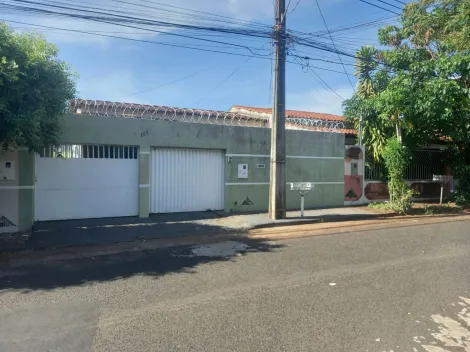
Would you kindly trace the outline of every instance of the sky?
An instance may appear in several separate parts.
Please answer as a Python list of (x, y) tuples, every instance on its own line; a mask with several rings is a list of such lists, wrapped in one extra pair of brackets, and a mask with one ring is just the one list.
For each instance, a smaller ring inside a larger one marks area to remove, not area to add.
[[(173, 34), (186, 34), (177, 30), (167, 30), (161, 34), (108, 24), (101, 24), (83, 20), (54, 18), (17, 12), (0, 8), (0, 20), (5, 20), (18, 31), (34, 30), (43, 34), (60, 48), (59, 58), (70, 64), (79, 77), (77, 83), (78, 97), (93, 100), (102, 100), (214, 110), (227, 110), (233, 105), (268, 107), (272, 106), (272, 70), (270, 56), (249, 58), (252, 54), (242, 47), (221, 48), (219, 44), (178, 37)], [(352, 86), (341, 65), (319, 61), (311, 62), (313, 66), (339, 71), (334, 72), (288, 63), (286, 69), (286, 109), (336, 114), (342, 114), (341, 100), (351, 97), (356, 80), (351, 76)], [(150, 9), (158, 3), (234, 18), (246, 23), (255, 22), (271, 26), (274, 21), (274, 0), (128, 0), (121, 2), (114, 0), (81, 0), (82, 7), (87, 1), (92, 6), (107, 6), (124, 13), (133, 9), (153, 19), (160, 19), (163, 13)], [(318, 0), (330, 30), (352, 24), (386, 18), (391, 22), (395, 20), (392, 13), (373, 7), (358, 0)], [(315, 0), (291, 0), (287, 23), (288, 29), (308, 33), (326, 30), (318, 9)], [(377, 27), (334, 33), (333, 38), (338, 49), (354, 52), (362, 45), (377, 45)], [(14, 22), (85, 31), (99, 31), (106, 34), (141, 40), (156, 41), (174, 44), (190, 44), (206, 50), (217, 50), (241, 53), (247, 57), (165, 46), (86, 34), (49, 29)], [(247, 38), (232, 42), (241, 45), (247, 44), (258, 53), (270, 53), (273, 45), (265, 38)], [(295, 45), (289, 52), (338, 62), (338, 55)], [(342, 57), (347, 72), (352, 74), (354, 70), (352, 58)], [(69, 4), (80, 3), (80, 0), (57, 0)], [(216, 36), (214, 40), (223, 41), (224, 36)], [(327, 36), (322, 41), (330, 43)], [(396, 5), (400, 4), (392, 0), (387, 0)], [(331, 91), (320, 79), (330, 86)], [(12, 3), (16, 0), (5, 0)], [(379, 5), (377, 1), (369, 0)]]

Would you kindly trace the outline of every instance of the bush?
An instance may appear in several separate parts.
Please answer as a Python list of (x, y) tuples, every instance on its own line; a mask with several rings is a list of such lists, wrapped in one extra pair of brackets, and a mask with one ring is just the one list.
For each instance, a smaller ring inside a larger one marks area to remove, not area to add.
[(454, 199), (457, 205), (466, 205), (470, 204), (470, 167), (462, 162), (461, 164), (454, 166), (453, 171), (455, 183), (455, 187), (454, 192), (455, 192)]
[(412, 202), (413, 190), (410, 189), (404, 181), (404, 172), (410, 160), (411, 155), (407, 147), (401, 145), (396, 138), (392, 138), (387, 143), (382, 154), (388, 173), (388, 183), (390, 198), (390, 206), (392, 209), (400, 214), (405, 214), (409, 212), (413, 204)]

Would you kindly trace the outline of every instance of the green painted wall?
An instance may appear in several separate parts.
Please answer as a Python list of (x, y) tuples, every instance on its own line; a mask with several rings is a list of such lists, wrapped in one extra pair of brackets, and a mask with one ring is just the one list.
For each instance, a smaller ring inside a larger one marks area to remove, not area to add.
[(139, 157), (139, 184), (140, 182), (139, 191), (139, 217), (144, 218), (148, 218), (150, 211), (150, 148), (141, 147)]
[[(344, 182), (344, 173), (342, 174), (344, 167), (344, 159), (293, 159), (288, 157), (286, 163), (286, 178), (287, 182)], [(250, 183), (255, 182), (269, 182), (270, 157), (260, 158), (256, 158), (233, 156), (230, 162), (227, 162), (226, 173), (226, 182), (246, 182)], [(238, 163), (248, 164), (249, 172), (249, 180), (238, 180)], [(264, 164), (266, 168), (262, 169), (257, 168), (257, 164)]]
[(19, 231), (26, 231), (30, 228), (34, 221), (34, 188), (35, 181), (34, 162), (35, 158), (34, 154), (26, 150), (20, 150), (18, 153), (18, 184), (20, 187), (18, 191), (18, 225)]
[(14, 232), (18, 231), (19, 223), (18, 205), (19, 201), (18, 192), (18, 151), (4, 152), (0, 151), (0, 163), (12, 162), (15, 166), (15, 179), (9, 180), (0, 179), (0, 217), (4, 216), (7, 219), (12, 222), (15, 226), (0, 228), (0, 234), (7, 232)]
[[(267, 211), (267, 202), (269, 195), (269, 184), (264, 185), (227, 186), (226, 187), (226, 211), (231, 212), (246, 212)], [(305, 197), (305, 208), (321, 208), (342, 206), (344, 203), (344, 184), (321, 184), (315, 186), (314, 190), (309, 192)], [(287, 190), (287, 210), (295, 210), (300, 208), (300, 196), (299, 192)], [(242, 205), (247, 196), (254, 205)]]
[(15, 231), (27, 231), (32, 225), (34, 218), (34, 155), (26, 150), (21, 149), (15, 151), (4, 153), (0, 156), (0, 160), (14, 162), (15, 166), (15, 179), (10, 181), (0, 180), (0, 215), (4, 216), (16, 225)]
[[(219, 125), (215, 125), (134, 119), (98, 116), (68, 115), (63, 118), (63, 131), (61, 139), (62, 143), (112, 144), (139, 145), (142, 150), (148, 150), (152, 147), (167, 147), (223, 149), (230, 154), (247, 154), (270, 155), (270, 130), (263, 128), (231, 127)], [(337, 156), (344, 157), (344, 135), (335, 133), (326, 133), (288, 130), (286, 138), (287, 155), (322, 156)]]
[[(150, 152), (153, 147), (167, 147), (215, 149), (224, 150), (226, 154), (225, 181), (225, 210), (235, 212), (258, 211), (266, 211), (268, 206), (268, 191), (270, 158), (270, 130), (265, 128), (233, 127), (229, 126), (123, 118), (77, 115), (67, 115), (63, 117), (60, 144), (106, 144), (139, 146), (140, 153), (139, 164), (139, 217), (148, 217), (150, 206)], [(342, 206), (344, 202), (344, 134), (288, 130), (286, 134), (287, 165), (287, 182), (320, 182), (306, 197), (306, 208)], [(18, 218), (20, 230), (25, 230), (33, 225), (34, 215), (34, 155), (26, 151), (18, 151), (18, 185), (22, 187), (18, 191)], [(298, 193), (287, 190), (287, 209), (298, 209), (300, 205), (300, 197)], [(249, 179), (238, 179), (237, 172), (239, 163), (249, 164)], [(241, 205), (247, 196), (253, 205)], [(264, 164), (266, 168), (258, 168), (258, 164)], [(259, 183), (255, 185), (247, 185), (247, 183)], [(251, 157), (245, 155), (256, 155)]]
[[(119, 144), (140, 146), (141, 152), (149, 152), (152, 147), (164, 147), (222, 149), (227, 155), (234, 154), (260, 155), (265, 157), (232, 156), (226, 158), (226, 183), (269, 183), (270, 129), (261, 128), (233, 127), (229, 126), (124, 118), (76, 115), (68, 115), (63, 118), (63, 133), (61, 139), (61, 143), (94, 144)], [(286, 148), (288, 156), (331, 157), (338, 159), (309, 159), (287, 158), (287, 182), (326, 182), (338, 184), (319, 184), (306, 198), (306, 207), (321, 207), (342, 206), (344, 202), (344, 134), (292, 130), (288, 130), (286, 136)], [(261, 185), (227, 185), (225, 192), (225, 211), (267, 211), (268, 199), (268, 185)], [(149, 154), (140, 154), (140, 183), (147, 186), (150, 182), (149, 171)], [(149, 187), (141, 187), (139, 192), (140, 196), (140, 217), (147, 217), (149, 212)], [(289, 209), (297, 209), (300, 205), (300, 199), (297, 192), (288, 191), (287, 200)], [(237, 177), (238, 163), (247, 163), (249, 167), (249, 178), (245, 180)], [(254, 203), (250, 206), (240, 206), (246, 196)], [(257, 164), (265, 164), (265, 169), (257, 168)]]

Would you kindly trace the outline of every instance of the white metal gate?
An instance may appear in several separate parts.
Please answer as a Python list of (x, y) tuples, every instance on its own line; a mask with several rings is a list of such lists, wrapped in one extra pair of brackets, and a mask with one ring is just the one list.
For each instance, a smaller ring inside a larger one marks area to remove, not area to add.
[(78, 146), (81, 148), (86, 147), (91, 149), (85, 149), (78, 154), (68, 156), (63, 151), (60, 155), (54, 152), (46, 157), (37, 156), (35, 167), (36, 182), (35, 187), (35, 220), (39, 221), (128, 216), (134, 216), (138, 214), (139, 169), (137, 147), (107, 146)]
[(224, 153), (220, 150), (188, 149), (175, 149), (157, 148), (152, 151), (151, 160), (151, 213), (189, 212), (193, 211), (220, 210), (224, 209)]

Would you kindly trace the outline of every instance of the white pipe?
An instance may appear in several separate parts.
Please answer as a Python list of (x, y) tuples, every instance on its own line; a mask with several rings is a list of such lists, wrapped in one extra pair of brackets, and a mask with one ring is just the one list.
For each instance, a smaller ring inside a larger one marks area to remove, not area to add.
[(440, 205), (442, 205), (443, 200), (443, 196), (444, 184), (441, 184), (441, 188), (440, 199)]

